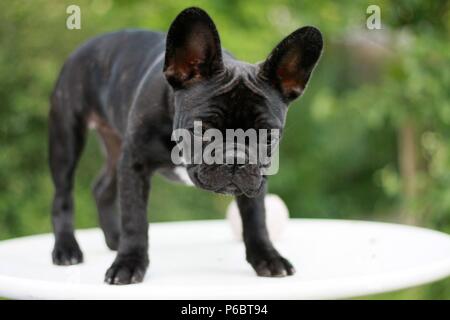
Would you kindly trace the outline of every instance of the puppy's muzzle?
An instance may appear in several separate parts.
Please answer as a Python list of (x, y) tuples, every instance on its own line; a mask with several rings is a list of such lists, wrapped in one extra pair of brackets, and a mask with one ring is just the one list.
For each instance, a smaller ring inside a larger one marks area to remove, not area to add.
[(198, 183), (202, 188), (216, 192), (237, 195), (244, 194), (250, 197), (256, 196), (259, 192), (262, 186), (263, 179), (259, 165), (255, 156), (250, 149), (244, 146), (235, 144), (227, 147), (223, 152), (224, 158), (222, 164), (204, 164), (198, 165), (194, 175)]

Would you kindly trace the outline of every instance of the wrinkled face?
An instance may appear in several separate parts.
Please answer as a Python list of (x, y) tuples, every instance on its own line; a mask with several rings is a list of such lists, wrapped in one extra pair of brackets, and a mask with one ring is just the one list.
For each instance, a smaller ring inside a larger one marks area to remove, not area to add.
[[(263, 155), (270, 155), (278, 141), (270, 133), (275, 131), (281, 134), (284, 125), (287, 106), (275, 93), (273, 89), (258, 78), (259, 67), (228, 60), (226, 64), (224, 70), (209, 81), (204, 83), (199, 83), (190, 88), (176, 92), (175, 105), (174, 129), (187, 129), (191, 134), (191, 146), (197, 138), (202, 147), (195, 150), (192, 146), (190, 159), (186, 159), (188, 172), (191, 179), (197, 186), (211, 191), (236, 195), (244, 193), (248, 196), (255, 196), (264, 187), (265, 179), (263, 172), (269, 165), (268, 161), (258, 154), (262, 149), (262, 142), (267, 148), (267, 152)], [(207, 146), (213, 147), (212, 143), (216, 143), (213, 156), (218, 160), (213, 163), (195, 163), (194, 158), (204, 156), (197, 153), (207, 151)], [(215, 129), (223, 137), (221, 141), (210, 139), (207, 133), (213, 132), (209, 129)], [(265, 142), (259, 134), (263, 128), (267, 134)], [(202, 126), (200, 130), (195, 131), (194, 124), (201, 122)]]
[[(265, 170), (270, 164), (270, 157), (274, 151), (282, 134), (289, 102), (301, 95), (321, 52), (322, 46), (322, 39), (319, 31), (312, 27), (304, 27), (294, 32), (279, 44), (265, 62), (253, 65), (237, 61), (222, 52), (219, 37), (213, 22), (207, 14), (200, 9), (191, 8), (184, 11), (175, 19), (168, 33), (164, 72), (168, 81), (173, 88), (175, 98), (174, 129), (182, 129), (189, 134), (189, 139), (183, 138), (185, 145), (190, 151), (183, 154), (190, 178), (198, 187), (215, 192), (252, 197), (258, 195), (265, 185)], [(204, 158), (209, 154), (209, 161)]]

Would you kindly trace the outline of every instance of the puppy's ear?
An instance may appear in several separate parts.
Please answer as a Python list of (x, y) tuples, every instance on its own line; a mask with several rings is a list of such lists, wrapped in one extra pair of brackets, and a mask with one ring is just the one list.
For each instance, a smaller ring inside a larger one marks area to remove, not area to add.
[(275, 88), (279, 90), (285, 100), (289, 102), (301, 95), (304, 90), (312, 72), (321, 54), (323, 46), (322, 36), (319, 30), (310, 26), (306, 26), (295, 31), (278, 44), (263, 64), (262, 63), (261, 72), (262, 77), (268, 80)]
[(184, 10), (179, 14), (173, 22), (167, 35), (164, 72), (167, 80), (175, 89), (183, 88), (197, 81), (208, 78), (223, 67), (221, 48), (219, 36), (213, 21), (206, 12), (198, 8), (193, 7)]

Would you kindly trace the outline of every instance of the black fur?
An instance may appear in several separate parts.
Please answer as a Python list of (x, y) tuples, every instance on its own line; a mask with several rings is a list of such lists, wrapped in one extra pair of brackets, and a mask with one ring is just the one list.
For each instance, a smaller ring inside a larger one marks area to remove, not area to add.
[[(72, 191), (75, 170), (86, 140), (86, 134), (89, 124), (95, 127), (106, 152), (106, 164), (96, 181), (93, 190), (102, 228), (108, 247), (118, 251), (116, 259), (106, 274), (105, 281), (111, 284), (125, 284), (142, 282), (148, 265), (148, 224), (146, 211), (152, 176), (158, 172), (173, 180), (171, 153), (174, 143), (171, 139), (172, 129), (181, 128), (191, 129), (194, 120), (202, 120), (207, 126), (224, 130), (228, 128), (283, 129), (288, 103), (301, 94), (320, 55), (322, 48), (321, 32), (311, 26), (298, 29), (279, 44), (263, 64), (253, 65), (238, 61), (221, 48), (219, 36), (211, 18), (202, 9), (190, 8), (180, 13), (171, 26), (167, 36), (161, 33), (139, 30), (128, 30), (104, 35), (91, 40), (77, 50), (65, 63), (52, 95), (49, 119), (49, 150), (50, 166), (55, 189), (52, 213), (55, 241), (53, 260), (56, 265), (68, 265), (82, 262), (83, 256), (74, 236)], [(259, 276), (283, 276), (295, 273), (292, 265), (277, 252), (269, 239), (265, 221), (264, 197), (267, 189), (267, 178), (261, 175), (259, 165), (247, 165), (238, 170), (228, 165), (187, 165), (188, 174), (196, 186), (207, 190), (235, 195), (242, 217), (247, 259)]]

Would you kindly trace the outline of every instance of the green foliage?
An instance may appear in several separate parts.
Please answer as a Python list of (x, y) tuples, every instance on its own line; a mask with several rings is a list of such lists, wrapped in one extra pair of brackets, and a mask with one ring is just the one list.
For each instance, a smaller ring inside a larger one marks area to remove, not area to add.
[[(240, 59), (255, 62), (263, 60), (281, 39), (299, 26), (311, 24), (321, 28), (325, 38), (325, 52), (305, 95), (291, 106), (281, 149), (279, 174), (271, 178), (270, 192), (279, 194), (286, 202), (293, 217), (332, 218), (350, 218), (391, 221), (403, 221), (399, 213), (405, 202), (404, 186), (406, 178), (399, 163), (399, 133), (407, 122), (414, 124), (417, 165), (416, 172), (417, 190), (407, 208), (418, 224), (450, 233), (450, 81), (449, 8), (448, 1), (379, 1), (383, 30), (365, 30), (367, 1), (242, 1), (232, 0), (198, 1), (156, 0), (128, 1), (112, 0), (76, 1), (82, 11), (82, 30), (66, 30), (66, 7), (75, 1), (39, 0), (32, 1), (20, 0), (0, 2), (0, 194), (0, 239), (50, 231), (50, 203), (53, 190), (47, 166), (47, 126), (48, 98), (60, 68), (69, 54), (85, 40), (101, 33), (124, 28), (145, 28), (166, 30), (177, 13), (187, 6), (196, 5), (206, 9), (217, 23), (223, 45)], [(150, 221), (221, 218), (231, 198), (171, 184), (157, 177), (151, 196), (149, 215)], [(89, 186), (103, 164), (96, 140), (91, 136), (78, 169), (75, 194), (77, 227), (94, 227), (98, 223)], [(434, 285), (384, 297), (449, 298), (450, 284), (446, 281)]]

